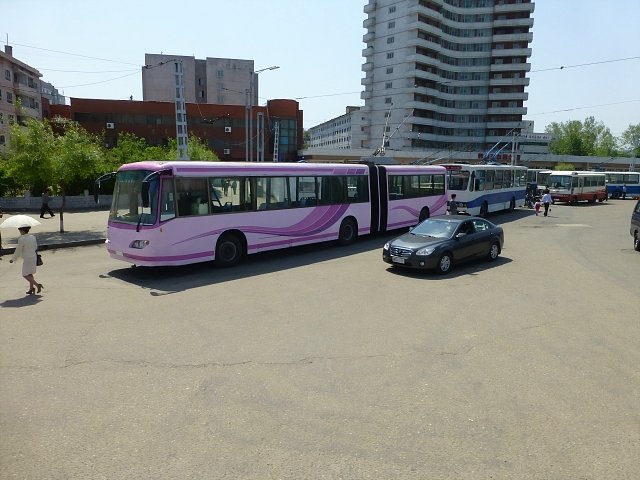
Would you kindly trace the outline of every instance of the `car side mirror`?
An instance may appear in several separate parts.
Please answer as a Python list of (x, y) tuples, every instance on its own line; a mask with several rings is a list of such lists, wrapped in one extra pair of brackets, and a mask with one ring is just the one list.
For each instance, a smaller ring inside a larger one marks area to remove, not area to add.
[(467, 235), (467, 233), (465, 232), (460, 232), (456, 234), (455, 237), (456, 238), (458, 239), (463, 237)]

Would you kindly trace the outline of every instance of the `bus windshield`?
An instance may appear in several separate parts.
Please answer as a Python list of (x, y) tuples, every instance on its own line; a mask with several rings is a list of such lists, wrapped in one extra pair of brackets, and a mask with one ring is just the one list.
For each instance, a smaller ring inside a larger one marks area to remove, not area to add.
[(141, 194), (142, 180), (153, 172), (145, 170), (125, 170), (117, 173), (109, 219), (117, 222), (150, 225), (154, 224), (157, 216), (158, 177), (154, 176), (149, 185), (150, 206), (144, 209)]
[(572, 184), (572, 175), (565, 175), (559, 176), (555, 175), (549, 177), (550, 187), (556, 189), (570, 189)]
[(469, 184), (470, 172), (465, 170), (448, 170), (449, 179), (448, 184), (450, 190), (457, 190), (462, 191), (467, 190)]

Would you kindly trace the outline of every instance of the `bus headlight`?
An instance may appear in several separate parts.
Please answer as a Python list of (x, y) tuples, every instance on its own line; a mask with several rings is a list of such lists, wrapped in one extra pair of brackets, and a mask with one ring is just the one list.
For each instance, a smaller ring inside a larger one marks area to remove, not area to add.
[(149, 245), (149, 241), (147, 240), (135, 240), (128, 246), (131, 248), (138, 249), (142, 249)]
[(434, 252), (435, 248), (436, 247), (426, 247), (419, 249), (416, 253), (416, 255), (421, 256), (426, 256), (430, 255)]

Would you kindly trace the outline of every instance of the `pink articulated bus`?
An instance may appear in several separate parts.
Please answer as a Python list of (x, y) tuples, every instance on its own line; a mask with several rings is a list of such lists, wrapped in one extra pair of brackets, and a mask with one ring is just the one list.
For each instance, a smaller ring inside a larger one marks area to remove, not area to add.
[(186, 161), (147, 161), (122, 165), (117, 172), (103, 176), (96, 181), (96, 186), (115, 175), (115, 183), (107, 230), (107, 249), (111, 257), (141, 266), (181, 265), (212, 260), (221, 267), (236, 265), (248, 254), (317, 242), (336, 240), (341, 244), (351, 244), (359, 236), (411, 226), (426, 218), (446, 214), (447, 194), (444, 166), (350, 164), (210, 162)]

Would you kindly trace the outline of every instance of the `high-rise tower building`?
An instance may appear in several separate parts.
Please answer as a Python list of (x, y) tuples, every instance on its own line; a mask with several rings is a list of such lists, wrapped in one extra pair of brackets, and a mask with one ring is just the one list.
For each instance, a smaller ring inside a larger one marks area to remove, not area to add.
[(375, 149), (383, 145), (390, 150), (417, 149), (464, 151), (485, 151), (514, 133), (519, 133), (528, 95), (525, 91), (529, 78), (531, 49), (534, 3), (530, 0), (369, 0), (364, 8), (367, 18), (363, 24), (367, 32), (363, 38), (365, 43), (362, 86), (364, 127), (369, 139), (369, 148)]

